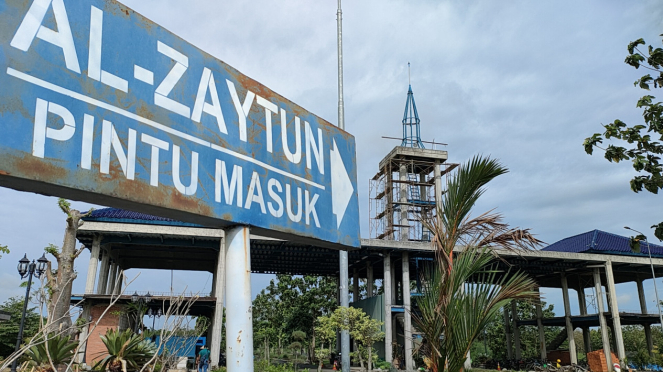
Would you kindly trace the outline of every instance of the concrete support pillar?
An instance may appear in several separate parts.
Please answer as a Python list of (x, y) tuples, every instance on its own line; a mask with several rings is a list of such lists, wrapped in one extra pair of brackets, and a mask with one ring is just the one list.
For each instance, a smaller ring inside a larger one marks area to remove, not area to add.
[(507, 357), (509, 360), (513, 359), (512, 343), (511, 334), (511, 329), (509, 315), (509, 311), (506, 305), (505, 307), (504, 305), (503, 310), (505, 330), (506, 341), (507, 353)]
[(366, 271), (367, 269), (367, 297), (369, 298), (374, 296), (374, 278), (372, 262), (368, 261)]
[(522, 356), (521, 349), (520, 335), (520, 331), (517, 323), (518, 319), (517, 306), (516, 301), (511, 301), (512, 323), (515, 351), (515, 359), (520, 360)]
[(226, 294), (229, 305), (226, 314), (226, 344), (227, 372), (254, 372), (253, 349), (253, 335), (251, 289), (250, 235), (248, 226), (236, 226), (225, 231), (226, 262), (232, 262), (225, 271), (226, 275)]
[(386, 252), (384, 254), (384, 269), (383, 290), (385, 313), (384, 325), (385, 329), (385, 360), (390, 363), (393, 361), (392, 346), (393, 341), (392, 320), (392, 269), (390, 253)]
[(106, 290), (108, 281), (108, 277), (110, 268), (110, 250), (102, 248), (102, 256), (98, 281), (97, 286), (97, 294), (106, 294)]
[(399, 169), (400, 187), (400, 193), (399, 197), (400, 205), (400, 241), (409, 241), (409, 231), (408, 210), (408, 206), (404, 204), (407, 203), (408, 191), (408, 184), (404, 183), (407, 181), (407, 167), (405, 164), (401, 164)]
[(540, 359), (543, 360), (547, 359), (547, 348), (544, 329), (542, 321), (543, 319), (542, 309), (539, 290), (537, 287), (537, 292), (539, 292), (539, 299), (536, 303), (536, 313), (538, 333), (539, 338), (540, 350)]
[(405, 356), (404, 355), (406, 371), (413, 371), (415, 367), (413, 356), (412, 320), (411, 313), (411, 301), (409, 260), (409, 256), (408, 252), (402, 252), (402, 288), (404, 312), (404, 344)]
[(88, 336), (90, 328), (90, 325), (88, 320), (90, 316), (90, 304), (83, 304), (83, 310), (80, 316), (83, 320), (85, 325), (82, 328), (80, 333), (79, 338), (81, 345), (78, 352), (76, 356), (76, 362), (80, 364), (85, 362), (85, 357), (87, 344), (86, 339)]
[(572, 364), (577, 364), (577, 352), (575, 343), (574, 332), (574, 328), (571, 321), (571, 314), (569, 296), (568, 290), (569, 291), (567, 279), (565, 273), (561, 273), (561, 279), (564, 305), (566, 326), (569, 349), (570, 357)]
[(434, 185), (435, 199), (437, 210), (441, 210), (442, 206), (442, 189), (441, 166), (440, 162), (436, 160), (434, 168), (434, 178), (435, 176)]
[(617, 354), (621, 365), (625, 368), (624, 360), (626, 357), (621, 326), (621, 321), (619, 313), (616, 291), (611, 261), (606, 261), (605, 268), (607, 281), (607, 285), (610, 291), (609, 302), (611, 305), (611, 314), (613, 318), (613, 334), (615, 339)]
[[(585, 295), (584, 288), (578, 288), (577, 291), (578, 295), (578, 299), (580, 311), (580, 315), (587, 316), (587, 308)], [(592, 351), (591, 346), (590, 331), (588, 327), (584, 327), (586, 328), (582, 328), (583, 336), (583, 343), (584, 349), (586, 354)]]
[(225, 286), (226, 250), (224, 238), (220, 239), (219, 251), (216, 268), (214, 275), (213, 289), (212, 296), (215, 297), (215, 307), (211, 326), (210, 357), (211, 366), (214, 367), (219, 366), (219, 358), (221, 351), (223, 320)]
[(118, 295), (122, 294), (123, 287), (124, 283), (124, 272), (118, 262), (117, 269), (116, 280), (116, 284), (113, 291), (112, 295)]
[(600, 273), (599, 268), (595, 268), (593, 273), (594, 279), (595, 289), (597, 296), (597, 302), (599, 313), (599, 320), (604, 354), (607, 362), (609, 371), (613, 371), (610, 348), (610, 341), (609, 337), (608, 332), (607, 322), (605, 318), (605, 312), (603, 298), (603, 293), (602, 289)]
[(353, 302), (356, 302), (360, 300), (359, 279), (358, 267), (357, 269), (356, 266), (353, 270)]
[(100, 244), (103, 236), (95, 235), (93, 239), (90, 258), (87, 275), (86, 281), (85, 294), (94, 294), (94, 289), (96, 278), (99, 261), (100, 253)]
[(116, 262), (112, 259), (109, 272), (109, 278), (105, 294), (112, 294), (114, 290), (114, 288), (117, 278), (116, 276), (118, 267)]
[[(638, 294), (641, 311), (642, 314), (648, 314), (644, 289), (643, 284), (643, 280), (638, 277), (636, 281), (637, 285)], [(651, 326), (648, 324), (643, 325), (644, 329), (647, 346), (650, 356), (653, 356), (653, 343), (651, 331)]]

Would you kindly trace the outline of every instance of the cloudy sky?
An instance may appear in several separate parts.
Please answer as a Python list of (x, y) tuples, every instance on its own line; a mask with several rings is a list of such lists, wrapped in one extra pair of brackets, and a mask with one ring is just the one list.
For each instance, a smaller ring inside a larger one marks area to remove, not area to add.
[[(377, 172), (377, 163), (398, 142), (380, 136), (399, 136), (408, 83), (407, 62), (412, 64), (411, 82), (420, 116), (423, 139), (447, 143), (451, 162), (462, 162), (479, 153), (500, 159), (511, 171), (494, 182), (477, 208), (477, 213), (496, 207), (512, 225), (529, 228), (547, 243), (594, 229), (626, 235), (625, 224), (654, 236), (649, 226), (663, 219), (661, 196), (631, 193), (628, 182), (634, 174), (629, 164), (610, 165), (599, 153), (590, 157), (583, 152), (582, 140), (617, 118), (629, 123), (641, 122), (641, 112), (634, 104), (643, 93), (632, 84), (643, 73), (624, 64), (627, 42), (643, 37), (649, 43), (660, 47), (663, 30), (663, 9), (659, 1), (507, 1), (357, 0), (343, 3), (346, 116), (346, 129), (356, 137), (362, 234), (368, 236), (368, 178)], [(218, 1), (124, 0), (128, 6), (326, 120), (337, 124), (336, 1), (290, 0)], [(0, 242), (13, 251), (0, 259), (0, 301), (22, 293), (14, 265), (24, 253), (36, 259), (48, 243), (61, 244), (65, 218), (51, 198), (1, 188)], [(139, 290), (168, 291), (170, 273), (144, 271), (134, 287)], [(210, 290), (209, 274), (175, 272), (175, 289)], [(620, 305), (629, 309), (638, 308), (634, 287), (618, 286)], [(547, 289), (546, 296), (560, 311), (561, 292)], [(79, 278), (85, 278), (88, 256), (82, 255), (77, 264)], [(254, 275), (254, 292), (270, 278)], [(77, 280), (74, 290), (82, 292), (84, 279)], [(73, 203), (78, 208), (88, 208), (84, 203)], [(648, 283), (650, 299), (654, 295)]]

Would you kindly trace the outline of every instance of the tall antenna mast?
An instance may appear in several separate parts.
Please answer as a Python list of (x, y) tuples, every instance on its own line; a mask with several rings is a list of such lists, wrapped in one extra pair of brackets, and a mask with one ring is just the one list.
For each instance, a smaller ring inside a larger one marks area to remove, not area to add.
[[(338, 61), (338, 127), (343, 130), (345, 129), (344, 118), (343, 85), (343, 66), (342, 33), (342, 19), (341, 0), (338, 0), (337, 21), (337, 39)], [(348, 276), (349, 272), (348, 263), (348, 252), (344, 250), (339, 250), (339, 277), (340, 307), (349, 308), (349, 299)], [(350, 372), (350, 338), (348, 330), (341, 330), (341, 359), (342, 371), (346, 372)]]

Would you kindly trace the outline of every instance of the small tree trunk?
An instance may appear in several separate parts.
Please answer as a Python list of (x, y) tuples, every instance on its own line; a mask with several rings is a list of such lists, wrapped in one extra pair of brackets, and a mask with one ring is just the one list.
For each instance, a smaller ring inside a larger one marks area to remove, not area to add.
[[(319, 358), (318, 363), (318, 372), (321, 372), (323, 365), (323, 359), (321, 358)], [(324, 343), (322, 343), (321, 346), (321, 351), (325, 350), (324, 349)]]
[(71, 318), (69, 313), (72, 288), (72, 284), (77, 276), (74, 270), (74, 262), (83, 249), (76, 251), (76, 237), (78, 229), (84, 222), (80, 219), (87, 215), (75, 210), (69, 209), (68, 204), (61, 199), (59, 202), (61, 208), (67, 215), (66, 225), (63, 244), (60, 252), (53, 252), (58, 264), (57, 274), (53, 276), (49, 262), (47, 271), (48, 281), (48, 286), (50, 290), (50, 297), (48, 303), (48, 329), (50, 333), (64, 328), (71, 328), (72, 324)]
[(370, 372), (372, 371), (372, 347), (371, 345), (368, 349), (368, 356), (367, 367), (367, 371)]
[(360, 367), (363, 371), (364, 369), (364, 363), (363, 358), (361, 352), (358, 347), (356, 340), (353, 341), (353, 342), (355, 350), (356, 350), (360, 363)]
[(315, 357), (315, 344), (316, 340), (315, 336), (315, 332), (312, 332), (311, 341), (309, 345), (308, 352), (310, 361), (313, 362)]

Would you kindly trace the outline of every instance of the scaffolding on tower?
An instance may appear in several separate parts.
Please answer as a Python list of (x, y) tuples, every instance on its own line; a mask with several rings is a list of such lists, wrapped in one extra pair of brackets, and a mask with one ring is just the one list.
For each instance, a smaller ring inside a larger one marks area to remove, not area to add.
[(420, 122), (412, 88), (409, 84), (403, 120), (403, 135), (400, 146), (395, 147), (380, 163), (378, 173), (369, 180), (369, 230), (371, 238), (389, 240), (412, 241), (430, 241), (432, 237), (430, 232), (426, 227), (424, 221), (432, 221), (436, 217), (438, 201), (445, 192), (444, 188), (447, 183), (442, 177), (448, 177), (450, 173), (458, 164), (447, 163), (448, 154), (446, 150), (426, 149), (421, 139)]

